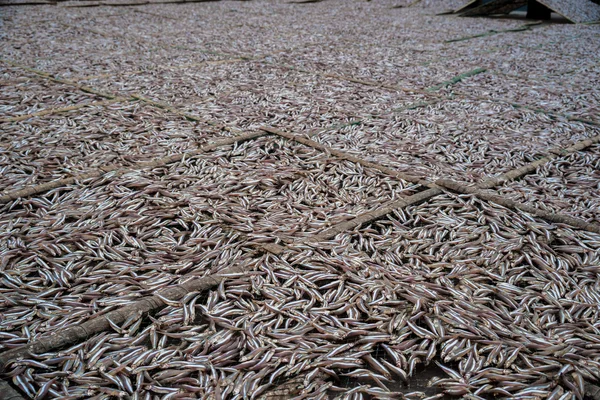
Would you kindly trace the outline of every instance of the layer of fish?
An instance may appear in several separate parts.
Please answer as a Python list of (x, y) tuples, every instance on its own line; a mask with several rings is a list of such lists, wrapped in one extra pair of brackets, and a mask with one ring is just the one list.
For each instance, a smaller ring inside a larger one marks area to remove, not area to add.
[[(74, 90), (72, 86), (54, 83), (41, 79), (34, 75), (21, 70), (0, 64), (0, 78), (3, 88), (0, 98), (0, 118), (8, 118), (26, 114), (29, 114), (53, 108), (58, 108), (106, 100), (96, 95)], [(3, 131), (7, 127), (2, 124)]]
[(329, 146), (410, 174), (423, 176), (432, 180), (450, 176), (461, 181), (477, 182), (490, 176), (497, 175), (522, 166), (537, 159), (556, 147), (567, 147), (575, 142), (599, 134), (600, 129), (583, 125), (554, 121), (544, 115), (499, 104), (456, 100), (447, 100), (408, 109), (399, 109), (397, 113), (380, 115), (376, 118), (364, 119), (363, 123), (316, 135), (314, 139)]
[(16, 123), (4, 123), (0, 135), (0, 192), (5, 192), (33, 185), (68, 177), (110, 165), (121, 166), (130, 166), (136, 163), (196, 149), (207, 142), (231, 134), (204, 123), (187, 121), (181, 116), (137, 102), (125, 102), (81, 109), (62, 114), (38, 117)]
[(508, 183), (498, 189), (498, 192), (514, 200), (534, 203), (538, 207), (552, 211), (572, 215), (591, 222), (600, 222), (600, 146), (594, 145), (588, 151), (580, 152), (554, 160), (537, 169), (535, 173), (527, 175), (518, 181)]
[[(347, 162), (334, 160), (313, 149), (284, 140), (265, 137), (235, 147), (216, 151), (150, 171), (136, 171), (118, 178), (105, 177), (85, 182), (89, 187), (56, 190), (37, 198), (18, 200), (2, 208), (3, 281), (0, 291), (3, 295), (4, 328), (24, 337), (34, 336), (108, 310), (107, 306), (126, 303), (179, 280), (203, 274), (216, 266), (229, 265), (244, 256), (241, 247), (256, 242), (290, 241), (312, 235), (334, 224), (354, 217), (398, 198), (415, 193), (415, 186)], [(249, 236), (250, 242), (240, 239), (239, 233)], [(41, 312), (31, 306), (39, 301)]]
[(146, 97), (165, 101), (190, 114), (211, 120), (233, 125), (241, 129), (255, 129), (266, 124), (288, 129), (301, 128), (316, 129), (339, 123), (345, 119), (378, 115), (404, 104), (410, 104), (423, 101), (425, 96), (391, 92), (385, 89), (356, 85), (350, 85), (337, 79), (313, 75), (276, 66), (262, 60), (253, 60), (214, 64), (194, 65), (187, 68), (159, 68), (134, 75), (124, 76), (120, 78), (104, 77), (84, 82), (107, 91), (125, 94), (138, 93)]
[(291, 377), (304, 377), (304, 388), (298, 392), (308, 398), (351, 398), (360, 394), (383, 398), (400, 398), (412, 391), (410, 399), (420, 395), (404, 384), (426, 364), (437, 363), (445, 374), (429, 382), (448, 394), (484, 398), (488, 396), (527, 398), (582, 398), (584, 379), (598, 380), (598, 291), (597, 284), (599, 236), (557, 227), (468, 197), (442, 195), (425, 205), (413, 207), (359, 230), (313, 246), (298, 246), (279, 257), (264, 256), (254, 260), (255, 272), (232, 277), (208, 293), (193, 293), (147, 320), (134, 318), (71, 348), (32, 357), (13, 363), (9, 374), (15, 384), (32, 394), (45, 390), (56, 396), (130, 396), (134, 398), (185, 398), (202, 395), (225, 398), (256, 398)]

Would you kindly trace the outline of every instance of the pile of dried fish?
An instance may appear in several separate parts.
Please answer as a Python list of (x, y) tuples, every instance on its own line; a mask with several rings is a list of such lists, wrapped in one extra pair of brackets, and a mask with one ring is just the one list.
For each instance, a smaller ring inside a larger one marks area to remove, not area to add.
[(364, 394), (379, 398), (418, 398), (420, 393), (410, 392), (404, 384), (427, 363), (438, 363), (447, 376), (429, 382), (449, 394), (483, 398), (490, 395), (524, 398), (582, 398), (584, 379), (599, 379), (598, 350), (597, 271), (600, 237), (555, 227), (467, 197), (439, 196), (429, 204), (416, 207), (316, 247), (302, 246), (279, 257), (266, 256), (250, 261), (256, 272), (232, 277), (210, 294), (192, 293), (147, 320), (137, 316), (74, 347), (13, 362), (9, 373), (16, 385), (31, 394), (47, 391), (56, 397), (97, 396), (101, 395), (173, 398), (195, 396), (220, 396), (224, 398), (256, 398), (277, 384), (297, 375), (305, 377), (303, 394), (311, 398), (353, 398)]
[(129, 102), (98, 106), (91, 106), (71, 112), (32, 118), (18, 123), (5, 123), (0, 134), (0, 192), (11, 190), (67, 177), (111, 164), (125, 166), (141, 161), (163, 157), (167, 155), (194, 150), (214, 137), (229, 133), (223, 132), (205, 123), (187, 121), (175, 114), (136, 102)]
[[(77, 329), (89, 335), (86, 340), (27, 353), (8, 362), (0, 355), (0, 377), (28, 398), (97, 399), (253, 398), (414, 399), (460, 396), (467, 398), (583, 399), (587, 384), (600, 382), (600, 236), (555, 224), (465, 195), (442, 194), (376, 219), (370, 213), (425, 188), (260, 129), (266, 124), (429, 181), (447, 177), (472, 183), (518, 168), (556, 149), (599, 134), (597, 76), (598, 26), (540, 24), (519, 30), (525, 21), (436, 16), (432, 0), (407, 8), (392, 8), (403, 0), (335, 0), (301, 5), (275, 0), (89, 8), (9, 7), (0, 17), (0, 79), (4, 87), (0, 100), (0, 193), (103, 169), (101, 173), (0, 205), (0, 354)], [(518, 181), (504, 183), (499, 194), (590, 220), (598, 220), (598, 146), (555, 159)], [(92, 332), (80, 327), (166, 289), (205, 279), (213, 289), (189, 292), (177, 300), (162, 294), (150, 313), (135, 312)], [(371, 221), (332, 237), (323, 234), (328, 228), (360, 216)], [(226, 135), (261, 132), (196, 154), (189, 153)], [(170, 161), (142, 167), (139, 163), (175, 154)]]
[[(56, 189), (39, 198), (18, 200), (4, 206), (1, 215), (2, 227), (0, 238), (4, 272), (1, 287), (5, 306), (11, 309), (5, 313), (4, 329), (21, 331), (21, 337), (35, 337), (37, 333), (59, 328), (99, 312), (105, 313), (113, 306), (123, 304), (181, 279), (185, 279), (234, 262), (244, 254), (239, 248), (250, 243), (240, 241), (234, 232), (242, 232), (258, 242), (278, 237), (291, 241), (294, 237), (311, 235), (337, 222), (351, 218), (415, 190), (414, 186), (382, 175), (351, 163), (333, 160), (315, 150), (302, 145), (286, 145), (285, 140), (264, 137), (235, 147), (214, 152), (150, 171), (133, 172), (112, 180), (110, 175), (84, 182), (92, 187), (65, 191)], [(222, 226), (228, 226), (233, 232), (223, 231)]]

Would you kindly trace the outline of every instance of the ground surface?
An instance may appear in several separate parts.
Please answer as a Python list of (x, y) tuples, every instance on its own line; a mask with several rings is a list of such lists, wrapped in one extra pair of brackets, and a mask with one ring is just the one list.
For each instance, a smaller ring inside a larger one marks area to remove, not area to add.
[[(3, 7), (0, 22), (0, 172), (0, 346), (4, 380), (25, 397), (52, 398), (249, 398), (256, 397), (355, 398), (422, 397), (434, 394), (535, 398), (584, 396), (583, 384), (600, 379), (600, 235), (593, 232), (600, 221), (600, 102), (600, 25), (540, 24), (518, 19), (474, 19), (434, 15), (458, 3), (427, 1), (409, 8), (392, 8), (403, 0), (332, 0), (304, 5), (259, 0), (115, 7), (69, 8), (51, 5)], [(560, 217), (535, 215), (466, 194), (430, 188), (441, 177), (467, 184), (481, 184), (546, 156), (545, 163), (495, 183), (494, 193)], [(35, 347), (15, 358), (5, 353), (49, 338), (66, 337), (64, 329), (83, 326), (86, 334), (61, 346)], [(159, 293), (151, 313), (135, 312), (139, 300)], [(186, 286), (177, 295), (164, 293), (178, 284)], [(204, 275), (215, 279), (206, 285), (197, 284)]]

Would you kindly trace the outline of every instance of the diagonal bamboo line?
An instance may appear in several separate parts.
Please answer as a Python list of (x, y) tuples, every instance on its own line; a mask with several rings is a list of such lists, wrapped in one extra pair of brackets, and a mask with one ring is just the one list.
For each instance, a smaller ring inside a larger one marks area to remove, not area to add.
[(551, 149), (547, 155), (539, 159), (495, 177), (491, 177), (476, 185), (478, 189), (489, 189), (500, 185), (506, 182), (518, 179), (523, 176), (535, 171), (538, 167), (562, 156), (564, 156), (583, 150), (595, 144), (600, 143), (600, 136), (595, 136), (588, 139), (581, 140), (566, 148), (561, 148)]
[(157, 101), (155, 100), (149, 99), (139, 94), (135, 94), (130, 95), (135, 99), (143, 102), (149, 105), (162, 109), (166, 110), (170, 112), (178, 115), (190, 121), (197, 122), (202, 122), (212, 126), (217, 126), (221, 127), (222, 125), (199, 117), (188, 113), (183, 112), (172, 106), (166, 103)]
[(7, 2), (0, 2), (0, 7), (17, 6), (39, 5), (55, 5), (57, 1), (39, 0), (21, 0), (23, 1)]
[(301, 239), (298, 243), (318, 243), (333, 238), (339, 234), (345, 232), (358, 228), (368, 223), (379, 219), (396, 210), (423, 203), (436, 196), (443, 193), (443, 190), (437, 187), (434, 187), (408, 197), (399, 199), (388, 203), (371, 211), (361, 214), (354, 218), (334, 225), (318, 234), (306, 239)]
[(0, 379), (0, 396), (5, 400), (25, 400), (25, 398), (18, 392), (7, 382), (3, 380)]
[(110, 100), (117, 99), (120, 101), (138, 100), (155, 107), (169, 111), (181, 116), (190, 121), (199, 122), (203, 122), (213, 126), (221, 127), (227, 130), (232, 130), (232, 128), (228, 128), (223, 126), (188, 113), (183, 112), (168, 104), (147, 98), (139, 94), (134, 93), (127, 97), (118, 95), (120, 94), (103, 92), (67, 79), (57, 78), (49, 73), (22, 65), (5, 59), (0, 59), (0, 62), (3, 62), (13, 67), (22, 69), (45, 79), (58, 83), (69, 85), (85, 92), (95, 94)]
[(287, 139), (313, 148), (320, 151), (334, 155), (338, 158), (353, 162), (369, 168), (372, 168), (391, 176), (413, 183), (423, 183), (423, 178), (418, 176), (409, 175), (381, 165), (373, 162), (367, 161), (343, 151), (337, 150), (310, 139), (292, 134), (270, 127), (261, 127), (262, 130), (269, 133), (280, 136)]
[(97, 95), (104, 98), (111, 99), (120, 98), (121, 96), (111, 93), (103, 92), (88, 86), (82, 85), (70, 80), (62, 78), (58, 78), (51, 74), (37, 69), (31, 68), (9, 60), (4, 59), (0, 59), (0, 62), (4, 63), (12, 67), (21, 69), (51, 81), (72, 86), (84, 92)]
[[(284, 69), (288, 69), (310, 74), (314, 74), (335, 79), (356, 83), (361, 85), (375, 87), (395, 91), (410, 93), (417, 93), (437, 98), (441, 101), (448, 99), (448, 97), (440, 93), (426, 89), (408, 88), (395, 85), (383, 84), (375, 81), (371, 81), (350, 77), (343, 75), (306, 70), (289, 65), (272, 63), (267, 64)], [(569, 121), (582, 123), (587, 125), (596, 126), (600, 126), (600, 122), (579, 117), (564, 113), (559, 113), (546, 110), (538, 107), (534, 107), (523, 104), (517, 103), (509, 99), (503, 98), (493, 98), (482, 96), (473, 96), (465, 94), (453, 94), (454, 98), (486, 102), (507, 104), (517, 109), (524, 109), (535, 113), (547, 115), (553, 118), (561, 118)]]
[[(207, 290), (218, 285), (232, 275), (246, 273), (250, 270), (240, 265), (232, 265), (215, 274), (209, 274), (203, 277), (192, 278), (184, 283), (176, 285), (157, 291), (155, 295), (147, 296), (128, 305), (121, 307), (106, 314), (97, 316), (81, 324), (58, 330), (49, 336), (34, 340), (30, 344), (3, 352), (0, 356), (0, 372), (4, 371), (10, 362), (31, 353), (44, 353), (70, 345), (84, 340), (96, 333), (111, 329), (109, 321), (120, 325), (129, 317), (137, 313), (147, 313), (162, 308), (165, 304), (160, 296), (177, 302), (190, 292)], [(256, 245), (257, 251), (261, 252), (260, 245)]]
[(366, 167), (374, 168), (383, 173), (410, 182), (420, 184), (428, 189), (411, 196), (393, 201), (372, 211), (366, 212), (350, 220), (341, 222), (308, 239), (302, 239), (301, 242), (317, 242), (333, 238), (338, 234), (361, 226), (384, 216), (395, 210), (422, 203), (443, 192), (443, 188), (467, 194), (472, 194), (484, 200), (490, 201), (509, 208), (527, 212), (549, 221), (570, 225), (579, 229), (600, 233), (600, 225), (592, 223), (561, 213), (552, 213), (527, 204), (506, 199), (501, 196), (486, 192), (480, 189), (488, 189), (499, 185), (505, 182), (517, 179), (536, 170), (536, 168), (558, 157), (582, 150), (600, 142), (600, 136), (580, 141), (567, 148), (550, 150), (552, 154), (496, 177), (489, 178), (484, 180), (476, 186), (470, 186), (448, 179), (442, 179), (432, 182), (422, 178), (405, 174), (376, 163), (364, 160), (340, 150), (336, 150), (312, 140), (269, 127), (262, 127), (264, 131), (271, 133), (333, 155), (339, 158), (358, 163)]
[(135, 93), (128, 97), (119, 96), (118, 94), (103, 92), (87, 86), (81, 85), (74, 81), (55, 77), (51, 74), (46, 72), (31, 68), (22, 65), (8, 60), (0, 59), (0, 62), (3, 62), (16, 68), (19, 68), (34, 74), (44, 79), (63, 84), (69, 85), (88, 93), (92, 93), (110, 100), (125, 101), (138, 100), (152, 106), (172, 112), (183, 117), (189, 121), (200, 122), (206, 123), (213, 126), (220, 127), (227, 130), (233, 130), (230, 128), (224, 127), (224, 126), (188, 113), (183, 112), (168, 104), (150, 99)]
[(221, 147), (250, 140), (267, 135), (267, 132), (253, 132), (230, 137), (204, 145), (197, 149), (182, 153), (175, 154), (154, 160), (141, 162), (135, 164), (129, 167), (125, 167), (118, 165), (112, 165), (101, 167), (95, 170), (70, 177), (56, 180), (22, 189), (10, 191), (0, 197), (0, 203), (4, 203), (21, 198), (43, 193), (50, 190), (78, 183), (93, 178), (97, 178), (109, 173), (113, 177), (117, 177), (130, 172), (142, 169), (159, 167), (182, 160), (185, 157), (196, 156), (200, 154), (214, 150)]
[[(190, 157), (197, 156), (203, 153), (211, 151), (220, 147), (242, 142), (265, 136), (269, 133), (267, 132), (253, 132), (251, 133), (241, 134), (212, 142), (197, 149), (182, 153), (175, 154), (151, 161), (140, 162), (128, 167), (124, 167), (118, 164), (114, 164), (100, 167), (94, 170), (79, 174), (66, 178), (56, 180), (20, 189), (9, 191), (0, 196), (0, 203), (4, 203), (15, 200), (19, 198), (40, 194), (55, 189), (79, 183), (88, 179), (100, 177), (105, 174), (112, 173), (112, 177), (117, 177), (129, 172), (149, 168), (153, 168), (162, 166), (179, 161), (185, 157)], [(355, 121), (341, 125), (337, 125), (314, 132), (315, 135), (321, 132), (338, 129), (342, 126), (348, 126), (358, 123)]]
[(123, 102), (133, 100), (130, 98), (118, 98), (109, 99), (104, 101), (88, 103), (81, 103), (73, 105), (60, 108), (55, 108), (45, 109), (38, 112), (27, 114), (4, 118), (0, 119), (0, 123), (9, 122), (18, 122), (26, 120), (31, 118), (49, 115), (54, 114), (58, 114), (62, 113), (76, 110), (87, 107), (102, 107), (111, 104), (119, 102)]
[[(235, 58), (230, 58), (222, 60), (208, 60), (204, 61), (171, 66), (167, 65), (159, 65), (153, 68), (157, 70), (164, 69), (176, 69), (174, 70), (199, 67), (209, 65), (217, 65), (240, 62), (248, 61), (248, 58), (237, 57)], [(145, 70), (134, 70), (136, 71), (124, 72), (126, 73), (112, 72), (95, 75), (81, 76), (71, 77), (70, 79), (75, 82), (113, 77), (116, 75), (123, 76), (130, 76), (139, 74), (145, 72)]]
[(600, 225), (592, 222), (588, 222), (582, 219), (559, 213), (554, 213), (538, 208), (526, 203), (517, 202), (499, 195), (482, 190), (474, 186), (464, 184), (447, 179), (441, 179), (436, 181), (437, 185), (452, 191), (465, 194), (471, 194), (483, 200), (489, 201), (511, 209), (523, 211), (537, 216), (551, 222), (564, 224), (584, 230), (596, 233), (600, 233)]
[(476, 68), (476, 69), (460, 74), (450, 79), (439, 84), (433, 86), (425, 90), (430, 92), (439, 90), (446, 87), (452, 86), (460, 82), (466, 78), (487, 72), (487, 68)]
[(503, 33), (512, 33), (517, 32), (528, 31), (532, 29), (532, 27), (543, 25), (542, 26), (548, 25), (539, 20), (535, 22), (529, 23), (513, 28), (501, 30), (491, 30), (482, 33), (448, 40), (444, 41), (444, 43), (450, 43), (469, 40), (477, 38), (485, 37)]

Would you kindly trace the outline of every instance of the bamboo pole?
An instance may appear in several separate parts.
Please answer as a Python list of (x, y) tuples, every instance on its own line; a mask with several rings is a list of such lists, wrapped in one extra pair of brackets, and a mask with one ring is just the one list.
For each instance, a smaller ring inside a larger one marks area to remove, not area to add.
[(4, 371), (11, 361), (25, 356), (29, 353), (43, 353), (58, 349), (84, 340), (97, 333), (111, 329), (109, 320), (117, 324), (123, 323), (127, 318), (136, 313), (147, 313), (162, 308), (164, 304), (159, 295), (173, 301), (178, 301), (190, 292), (207, 290), (217, 286), (231, 275), (248, 272), (247, 268), (239, 266), (230, 266), (215, 274), (210, 274), (201, 278), (193, 278), (184, 283), (166, 288), (159, 291), (154, 295), (145, 297), (128, 305), (91, 319), (81, 324), (58, 330), (49, 336), (38, 339), (25, 346), (9, 350), (0, 355), (0, 371)]
[(471, 194), (481, 199), (495, 203), (510, 209), (519, 210), (532, 214), (551, 222), (569, 225), (576, 228), (596, 233), (600, 233), (600, 225), (586, 221), (582, 219), (559, 213), (555, 213), (540, 209), (529, 204), (514, 201), (502, 196), (479, 189), (476, 187), (467, 185), (454, 181), (446, 179), (441, 179), (434, 182), (438, 185), (452, 191), (467, 194)]
[[(340, 150), (336, 150), (307, 138), (281, 131), (271, 127), (261, 127), (262, 130), (308, 146), (335, 156), (379, 171), (390, 176), (427, 187), (430, 189), (390, 203), (374, 211), (364, 213), (350, 220), (339, 223), (307, 240), (311, 242), (317, 242), (329, 239), (343, 232), (366, 224), (380, 218), (394, 210), (423, 202), (434, 196), (442, 193), (442, 188), (462, 193), (475, 195), (485, 200), (497, 203), (506, 207), (527, 212), (552, 222), (570, 225), (576, 228), (593, 232), (600, 233), (600, 225), (563, 214), (548, 212), (528, 204), (513, 201), (482, 191), (519, 178), (534, 171), (539, 167), (556, 158), (586, 149), (600, 141), (600, 135), (580, 141), (564, 149), (550, 149), (551, 154), (540, 159), (496, 177), (489, 178), (474, 186), (470, 186), (448, 179), (441, 179), (434, 182), (430, 182), (420, 177), (408, 175), (374, 162), (367, 161)], [(306, 242), (307, 238), (299, 241)]]
[(418, 176), (409, 175), (381, 165), (377, 163), (370, 162), (342, 151), (334, 149), (310, 139), (292, 134), (270, 127), (260, 127), (263, 131), (280, 136), (287, 139), (313, 148), (335, 156), (338, 158), (353, 162), (369, 168), (375, 169), (385, 174), (413, 183), (419, 183), (423, 182), (423, 178)]
[(118, 97), (111, 99), (107, 100), (98, 102), (86, 103), (81, 103), (73, 105), (60, 108), (55, 108), (42, 110), (34, 113), (27, 114), (4, 118), (0, 119), (0, 123), (11, 122), (18, 122), (26, 120), (31, 118), (49, 115), (52, 114), (57, 114), (76, 110), (87, 107), (102, 107), (114, 103), (128, 101), (133, 100), (130, 98), (126, 98)]
[(198, 149), (182, 153), (178, 153), (151, 161), (140, 162), (130, 167), (124, 167), (117, 165), (113, 165), (102, 167), (92, 171), (61, 179), (7, 192), (0, 197), (0, 203), (6, 203), (21, 198), (39, 194), (62, 187), (79, 183), (92, 178), (97, 178), (107, 173), (113, 173), (114, 178), (133, 171), (150, 168), (154, 168), (180, 161), (185, 157), (196, 156), (216, 149), (220, 147), (242, 142), (261, 137), (268, 133), (262, 132), (253, 132), (230, 137), (204, 145)]
[(320, 242), (333, 238), (339, 234), (345, 232), (350, 231), (381, 218), (390, 213), (396, 210), (419, 204), (428, 200), (435, 196), (443, 193), (443, 190), (439, 188), (431, 188), (411, 196), (393, 201), (372, 211), (364, 213), (350, 220), (341, 222), (316, 235), (309, 238), (300, 240), (301, 243)]
[(56, 77), (52, 74), (32, 68), (4, 59), (0, 59), (0, 62), (4, 63), (15, 68), (18, 68), (34, 74), (54, 82), (68, 85), (76, 88), (84, 92), (97, 95), (109, 99), (114, 99), (121, 97), (116, 94), (108, 93), (101, 91), (95, 89), (84, 85), (79, 84), (70, 80)]
[(3, 380), (0, 380), (0, 398), (4, 400), (25, 400), (25, 398), (7, 382)]
[(451, 86), (462, 81), (463, 79), (483, 73), (488, 70), (485, 68), (476, 68), (476, 69), (460, 74), (446, 81), (439, 84), (426, 89), (428, 91), (436, 91), (445, 87)]
[(489, 178), (477, 185), (478, 188), (483, 189), (488, 189), (497, 186), (506, 182), (518, 179), (534, 171), (539, 167), (557, 158), (571, 154), (585, 149), (595, 144), (600, 143), (600, 135), (579, 141), (569, 147), (563, 149), (559, 148), (550, 150), (548, 155), (527, 164), (521, 167), (514, 169), (496, 177)]

